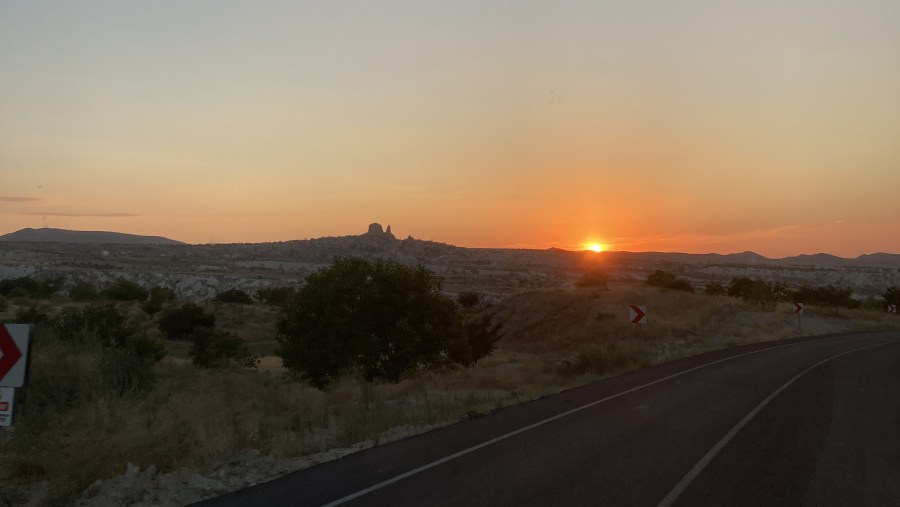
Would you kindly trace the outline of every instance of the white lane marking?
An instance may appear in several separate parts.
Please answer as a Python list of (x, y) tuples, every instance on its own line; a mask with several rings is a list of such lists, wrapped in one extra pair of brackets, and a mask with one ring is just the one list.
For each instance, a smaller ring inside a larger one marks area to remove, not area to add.
[[(514, 436), (600, 404), (671, 379), (710, 366), (742, 357), (776, 349), (815, 342), (819, 342), (821, 340), (807, 340), (799, 342), (770, 347), (732, 356), (694, 367), (598, 400), (586, 404), (499, 436), (403, 473), (346, 496), (323, 505), (323, 507), (333, 507), (350, 501), (432, 468)], [(839, 336), (826, 339), (842, 338)]]
[(802, 376), (821, 365), (845, 355), (897, 342), (896, 339), (886, 342), (847, 351), (834, 355), (819, 362), (799, 373), (773, 392), (739, 422), (717, 443), (699, 461), (660, 502), (656, 507), (668, 507), (672, 505), (689, 485), (695, 479), (726, 444), (758, 413), (774, 398)]

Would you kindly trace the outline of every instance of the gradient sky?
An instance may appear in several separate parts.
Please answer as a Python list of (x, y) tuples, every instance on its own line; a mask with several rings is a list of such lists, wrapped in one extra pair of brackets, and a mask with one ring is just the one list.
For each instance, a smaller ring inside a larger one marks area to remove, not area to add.
[(475, 247), (581, 248), (594, 240), (609, 249), (728, 253), (750, 250), (772, 257), (821, 252), (850, 256), (880, 251), (900, 252), (900, 3), (895, 0), (667, 1), (256, 1), (0, 1), (0, 233), (40, 226), (159, 235), (190, 242), (260, 242), (363, 233), (370, 221), (393, 225), (394, 234)]

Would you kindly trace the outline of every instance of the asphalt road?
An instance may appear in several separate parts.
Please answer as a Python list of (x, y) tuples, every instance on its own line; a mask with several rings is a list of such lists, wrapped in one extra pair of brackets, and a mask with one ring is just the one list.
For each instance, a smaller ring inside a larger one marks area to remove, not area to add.
[(881, 332), (773, 342), (713, 352), (624, 375), (361, 452), (199, 504), (209, 506), (348, 505), (358, 506), (559, 505), (900, 505), (900, 332)]

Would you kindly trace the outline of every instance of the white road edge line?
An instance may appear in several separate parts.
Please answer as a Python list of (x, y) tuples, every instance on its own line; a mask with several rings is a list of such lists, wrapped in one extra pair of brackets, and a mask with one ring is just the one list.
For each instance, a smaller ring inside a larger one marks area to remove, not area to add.
[(598, 400), (580, 406), (486, 441), (403, 473), (346, 496), (323, 505), (322, 507), (332, 507), (340, 505), (390, 485), (412, 476), (478, 450), (551, 422), (625, 395), (683, 375), (710, 366), (742, 357), (776, 349), (815, 342), (820, 340), (807, 340), (799, 342), (770, 347), (732, 356), (694, 367)]
[(657, 507), (670, 507), (691, 483), (730, 440), (772, 400), (789, 386), (808, 372), (839, 357), (853, 353), (898, 342), (892, 339), (890, 341), (846, 351), (827, 358), (817, 363), (796, 375), (773, 392), (758, 405), (739, 422), (718, 442), (705, 454), (697, 464), (693, 467), (659, 503)]

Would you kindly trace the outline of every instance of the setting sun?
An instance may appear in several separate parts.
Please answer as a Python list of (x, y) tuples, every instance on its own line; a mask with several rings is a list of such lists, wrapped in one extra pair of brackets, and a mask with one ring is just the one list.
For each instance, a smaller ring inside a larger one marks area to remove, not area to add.
[(603, 246), (597, 243), (593, 243), (588, 246), (588, 249), (594, 252), (598, 253), (603, 251)]

